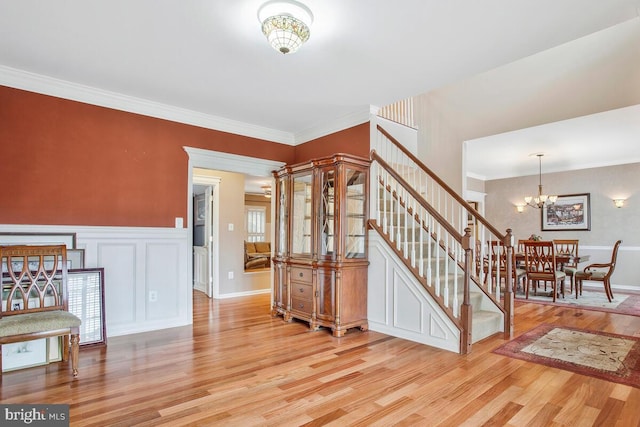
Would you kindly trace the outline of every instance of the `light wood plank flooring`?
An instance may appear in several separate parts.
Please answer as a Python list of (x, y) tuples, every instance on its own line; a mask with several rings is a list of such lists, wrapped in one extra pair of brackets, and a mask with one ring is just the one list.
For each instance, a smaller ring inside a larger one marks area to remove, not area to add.
[[(640, 426), (640, 389), (612, 383), (490, 353), (505, 341), (495, 336), (473, 346), (472, 354), (461, 356), (370, 331), (353, 330), (341, 338), (334, 338), (328, 331), (309, 332), (306, 324), (269, 317), (269, 295), (215, 301), (195, 292), (193, 326), (109, 339), (107, 348), (81, 348), (79, 378), (73, 381), (67, 364), (59, 363), (4, 374), (0, 397), (2, 403), (70, 403), (71, 426), (294, 426), (376, 426), (479, 426), (484, 425), (537, 426)], [(543, 322), (640, 336), (640, 317), (517, 303), (516, 336)]]

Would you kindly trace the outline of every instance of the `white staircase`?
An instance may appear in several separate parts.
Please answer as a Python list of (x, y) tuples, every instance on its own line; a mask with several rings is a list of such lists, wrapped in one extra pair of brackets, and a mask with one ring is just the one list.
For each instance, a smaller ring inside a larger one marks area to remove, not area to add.
[[(492, 277), (499, 277), (499, 272), (491, 271), (491, 254), (487, 249), (491, 241), (498, 241), (512, 247), (511, 233), (501, 234), (421, 163), (378, 126), (379, 140), (371, 155), (372, 160), (371, 177), (372, 213), (369, 253), (371, 265), (369, 273), (369, 321), (371, 329), (461, 353), (469, 353), (472, 343), (496, 333), (511, 334), (513, 298), (512, 292), (501, 296), (501, 288), (493, 285)], [(468, 229), (468, 218), (472, 218), (477, 225), (474, 230)], [(385, 154), (384, 159), (377, 151)]]

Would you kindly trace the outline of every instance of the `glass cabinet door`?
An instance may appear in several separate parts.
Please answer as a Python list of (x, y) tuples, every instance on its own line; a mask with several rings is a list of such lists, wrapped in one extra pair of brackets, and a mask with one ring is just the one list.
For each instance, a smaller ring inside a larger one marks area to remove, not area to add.
[(346, 179), (345, 210), (345, 222), (344, 226), (345, 234), (345, 258), (365, 258), (366, 211), (366, 172), (350, 168), (345, 168)]
[(276, 209), (277, 209), (278, 230), (276, 251), (276, 255), (283, 256), (287, 254), (288, 240), (288, 219), (289, 221), (288, 212), (288, 177), (282, 177), (278, 179), (277, 186), (278, 189), (277, 198), (278, 196)]
[(312, 211), (312, 202), (311, 198), (312, 194), (312, 173), (307, 173), (295, 175), (293, 179), (292, 198), (292, 226), (290, 240), (291, 238), (291, 250), (292, 254), (305, 255), (311, 256)]
[(336, 173), (335, 168), (327, 168), (320, 171), (320, 186), (318, 219), (319, 229), (319, 241), (320, 245), (319, 252), (319, 256), (330, 258), (335, 258), (336, 245), (335, 232), (336, 228), (335, 195)]

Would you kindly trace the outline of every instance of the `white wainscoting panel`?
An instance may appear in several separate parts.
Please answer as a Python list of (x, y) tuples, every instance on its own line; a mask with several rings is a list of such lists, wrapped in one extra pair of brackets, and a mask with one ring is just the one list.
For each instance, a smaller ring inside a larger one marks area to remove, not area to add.
[[(137, 259), (136, 242), (123, 243), (111, 242), (102, 242), (96, 238), (91, 240), (81, 240), (85, 245), (85, 254), (95, 254), (97, 259), (92, 264), (105, 268), (105, 315), (108, 334), (112, 333), (113, 329), (125, 325), (135, 324), (137, 320), (138, 307), (139, 300), (144, 300), (144, 293), (139, 290), (136, 284), (136, 263)], [(88, 260), (85, 260), (86, 266)]]
[(406, 331), (420, 334), (424, 333), (423, 325), (425, 312), (424, 305), (420, 296), (412, 283), (408, 283), (404, 275), (398, 274), (398, 270), (393, 269), (393, 285), (394, 293), (393, 298), (394, 328), (402, 329)]
[(375, 331), (455, 352), (459, 352), (460, 340), (460, 332), (453, 322), (442, 312), (440, 308), (395, 254), (375, 231), (370, 231), (369, 235), (368, 308), (369, 329)]
[(85, 267), (103, 267), (105, 271), (105, 312), (107, 337), (188, 325), (192, 323), (192, 286), (188, 272), (192, 252), (189, 241), (188, 228), (55, 226), (29, 225), (0, 225), (0, 232), (55, 233), (76, 233), (76, 247), (85, 250)]
[[(180, 308), (184, 301), (180, 294), (178, 284), (180, 279), (179, 274), (179, 263), (174, 261), (180, 259), (179, 253), (180, 245), (175, 242), (165, 242), (161, 243), (148, 243), (146, 246), (146, 259), (155, 261), (146, 264), (145, 285), (148, 304), (146, 305), (145, 320), (159, 320), (167, 318), (179, 318), (180, 314)], [(153, 292), (157, 294), (154, 302), (148, 296)], [(165, 260), (160, 265), (154, 260)]]

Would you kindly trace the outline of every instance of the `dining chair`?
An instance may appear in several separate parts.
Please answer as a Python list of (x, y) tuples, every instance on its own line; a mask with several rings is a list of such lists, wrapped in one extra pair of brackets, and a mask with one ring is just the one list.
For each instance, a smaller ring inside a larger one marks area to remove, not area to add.
[(583, 280), (594, 281), (599, 281), (603, 282), (604, 289), (610, 303), (612, 300), (613, 296), (611, 288), (610, 278), (614, 271), (617, 260), (617, 255), (619, 247), (623, 240), (618, 240), (614, 245), (611, 260), (609, 263), (594, 263), (585, 267), (583, 271), (579, 271), (575, 274), (576, 286), (576, 298), (579, 290), (580, 296), (582, 293), (582, 284)]
[[(491, 260), (492, 266), (491, 270), (492, 282), (495, 286), (497, 276), (499, 278), (501, 284), (503, 280), (506, 284), (507, 272), (507, 249), (502, 242), (496, 241), (489, 242), (491, 250)], [(517, 286), (521, 280), (524, 282), (526, 271), (522, 268), (518, 268), (516, 265), (515, 251), (512, 251), (512, 272), (513, 284), (512, 286), (513, 292), (516, 292)]]
[(475, 243), (474, 258), (475, 268), (476, 272), (476, 276), (480, 278), (482, 272), (486, 271), (483, 268), (482, 249), (482, 245), (480, 239), (476, 239)]
[[(563, 271), (564, 271), (570, 282), (570, 294), (573, 293), (575, 282), (575, 275), (578, 270), (578, 254), (579, 240), (575, 239), (554, 239), (555, 251), (556, 254), (566, 254), (570, 256), (570, 261), (558, 267)], [(579, 296), (576, 292), (576, 298)]]
[(545, 288), (547, 282), (552, 282), (553, 302), (556, 302), (558, 283), (559, 283), (562, 296), (564, 299), (564, 281), (566, 276), (563, 271), (558, 271), (555, 256), (555, 247), (553, 241), (525, 241), (525, 268), (526, 272), (525, 287), (525, 296), (528, 300), (530, 283), (534, 284), (536, 295), (539, 282), (545, 282)]
[[(515, 250), (516, 254), (519, 254), (524, 255), (524, 243), (528, 240), (523, 239), (519, 239), (517, 242), (517, 247)], [(518, 260), (517, 263), (519, 268), (525, 269), (524, 268), (524, 261), (522, 261)]]

